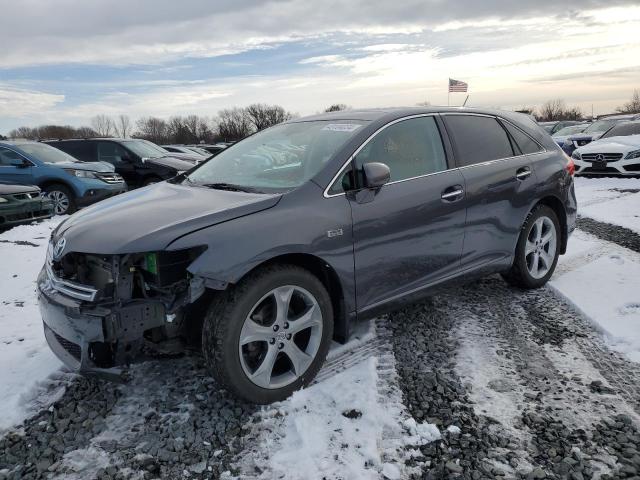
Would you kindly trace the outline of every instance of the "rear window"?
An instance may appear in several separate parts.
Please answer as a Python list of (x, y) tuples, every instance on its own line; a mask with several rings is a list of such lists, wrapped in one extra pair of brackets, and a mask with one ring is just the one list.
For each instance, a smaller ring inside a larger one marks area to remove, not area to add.
[(470, 115), (445, 115), (444, 118), (448, 132), (453, 138), (458, 166), (467, 166), (494, 160), (510, 157), (514, 155), (510, 140), (505, 130), (494, 117)]
[(634, 122), (632, 123), (620, 123), (614, 126), (604, 134), (601, 138), (606, 138), (618, 136), (625, 136), (636, 135), (640, 134), (640, 122)]
[(519, 153), (526, 154), (532, 154), (537, 153), (543, 151), (542, 147), (530, 137), (518, 128), (514, 126), (507, 122), (503, 122), (505, 127), (515, 142), (514, 146)]

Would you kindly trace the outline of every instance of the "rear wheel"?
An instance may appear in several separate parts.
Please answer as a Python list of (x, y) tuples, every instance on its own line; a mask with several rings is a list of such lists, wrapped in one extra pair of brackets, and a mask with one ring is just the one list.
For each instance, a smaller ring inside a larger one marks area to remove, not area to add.
[(254, 403), (269, 403), (287, 398), (293, 392), (309, 384), (321, 367), (327, 355), (333, 331), (333, 313), (330, 297), (321, 282), (309, 272), (296, 266), (273, 266), (256, 273), (217, 299), (213, 301), (203, 325), (203, 353), (214, 376), (222, 386), (231, 390), (234, 394)]
[(53, 203), (53, 210), (56, 215), (62, 215), (74, 213), (77, 209), (74, 197), (71, 191), (66, 186), (58, 184), (53, 184), (44, 188), (44, 191), (47, 196)]
[(539, 205), (531, 212), (524, 225), (517, 244), (514, 261), (511, 269), (502, 276), (508, 283), (523, 288), (531, 289), (540, 287), (547, 283), (554, 271), (558, 260), (560, 247), (560, 228), (558, 218), (552, 209), (544, 205)]

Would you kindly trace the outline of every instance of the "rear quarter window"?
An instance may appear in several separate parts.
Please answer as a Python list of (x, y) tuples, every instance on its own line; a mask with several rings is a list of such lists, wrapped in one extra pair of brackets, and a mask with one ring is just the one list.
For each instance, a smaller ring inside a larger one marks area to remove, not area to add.
[(451, 136), (455, 147), (457, 164), (461, 167), (514, 156), (511, 142), (505, 130), (494, 117), (471, 115), (443, 115), (448, 132)]
[(518, 153), (527, 154), (532, 154), (537, 153), (543, 151), (543, 148), (529, 136), (521, 130), (508, 122), (504, 121), (503, 124), (511, 136), (515, 143), (514, 148), (521, 151)]

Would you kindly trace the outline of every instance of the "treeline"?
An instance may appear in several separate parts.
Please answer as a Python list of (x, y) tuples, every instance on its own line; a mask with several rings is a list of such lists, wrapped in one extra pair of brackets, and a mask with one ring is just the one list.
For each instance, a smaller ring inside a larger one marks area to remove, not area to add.
[(134, 122), (126, 115), (120, 115), (115, 118), (103, 114), (94, 116), (91, 120), (91, 125), (78, 128), (66, 125), (47, 125), (36, 127), (20, 127), (9, 132), (8, 138), (23, 138), (32, 140), (101, 137), (139, 138), (146, 139), (158, 144), (180, 144), (213, 143), (220, 141), (237, 141), (255, 132), (295, 117), (297, 115), (287, 111), (279, 105), (253, 104), (242, 108), (236, 107), (219, 111), (217, 117), (210, 117), (194, 115), (172, 116), (168, 120), (151, 116), (141, 118)]

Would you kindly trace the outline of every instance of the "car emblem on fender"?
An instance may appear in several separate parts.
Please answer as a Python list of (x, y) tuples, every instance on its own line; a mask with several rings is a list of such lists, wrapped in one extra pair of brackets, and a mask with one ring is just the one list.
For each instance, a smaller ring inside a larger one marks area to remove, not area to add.
[(53, 259), (58, 261), (61, 257), (63, 252), (66, 245), (66, 239), (64, 238), (60, 238), (53, 248)]

